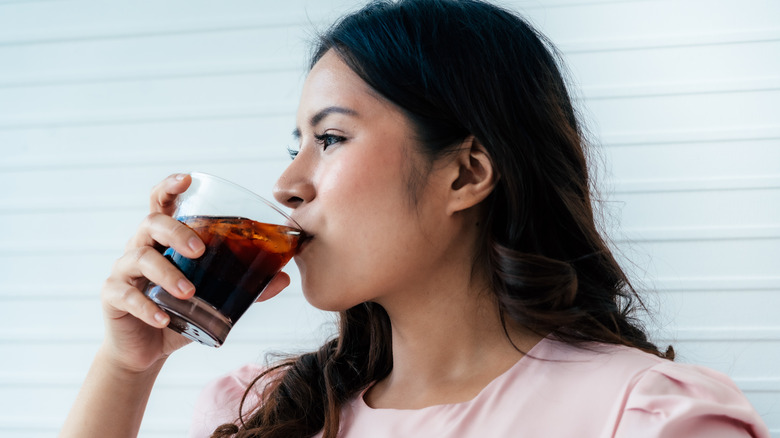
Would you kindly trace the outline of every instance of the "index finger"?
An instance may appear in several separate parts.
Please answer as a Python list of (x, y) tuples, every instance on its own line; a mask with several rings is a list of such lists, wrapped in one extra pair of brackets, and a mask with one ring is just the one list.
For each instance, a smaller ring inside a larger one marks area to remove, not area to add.
[(162, 181), (153, 188), (150, 201), (150, 212), (159, 212), (171, 216), (175, 212), (176, 208), (175, 201), (178, 195), (186, 191), (192, 181), (191, 176), (187, 174), (180, 173), (171, 175)]

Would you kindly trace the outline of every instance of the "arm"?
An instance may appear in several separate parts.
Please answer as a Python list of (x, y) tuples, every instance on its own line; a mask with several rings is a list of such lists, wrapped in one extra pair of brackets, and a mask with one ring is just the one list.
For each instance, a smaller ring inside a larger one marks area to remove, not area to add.
[(112, 362), (102, 350), (98, 352), (83, 385), (60, 433), (60, 438), (117, 437), (136, 437), (142, 420), (144, 411), (155, 380), (165, 360), (161, 359), (146, 371), (139, 372), (127, 370)]
[(60, 433), (60, 437), (136, 437), (146, 405), (156, 378), (167, 357), (190, 341), (166, 328), (170, 318), (141, 292), (151, 280), (179, 298), (186, 299), (194, 295), (194, 288), (178, 269), (160, 254), (158, 247), (172, 247), (188, 257), (199, 257), (205, 248), (194, 232), (170, 216), (175, 208), (173, 200), (190, 185), (190, 176), (176, 175), (165, 180), (152, 191), (151, 212), (128, 244), (124, 255), (117, 260), (101, 291), (101, 299), (106, 331), (105, 337), (73, 406)]

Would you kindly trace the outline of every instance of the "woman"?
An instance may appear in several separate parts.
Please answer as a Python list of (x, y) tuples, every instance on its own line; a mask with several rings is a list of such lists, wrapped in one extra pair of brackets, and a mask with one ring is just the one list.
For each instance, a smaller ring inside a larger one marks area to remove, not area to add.
[[(476, 1), (407, 0), (396, 3), (376, 3), (343, 19), (320, 38), (301, 97), (295, 132), (300, 146), (278, 183), (274, 195), (312, 237), (296, 257), (308, 302), (321, 309), (340, 312), (339, 336), (318, 349), (264, 370), (247, 366), (207, 387), (199, 401), (193, 435), (224, 437), (574, 437), (769, 437), (759, 417), (729, 378), (705, 369), (672, 363), (673, 350), (658, 351), (632, 316), (639, 300), (594, 225), (583, 139), (572, 105), (548, 43), (521, 19), (497, 7)], [(152, 211), (114, 268), (102, 291), (108, 333), (61, 436), (136, 436), (151, 387), (167, 356), (187, 342), (165, 328), (169, 319), (139, 292), (150, 279), (181, 299), (193, 295), (193, 286), (155, 250), (156, 245), (171, 246), (189, 258), (201, 255), (204, 246), (192, 231), (170, 218), (172, 202), (189, 185), (189, 177), (180, 174), (161, 183), (152, 193)], [(282, 273), (267, 288), (262, 299), (271, 298), (286, 286), (290, 279)]]

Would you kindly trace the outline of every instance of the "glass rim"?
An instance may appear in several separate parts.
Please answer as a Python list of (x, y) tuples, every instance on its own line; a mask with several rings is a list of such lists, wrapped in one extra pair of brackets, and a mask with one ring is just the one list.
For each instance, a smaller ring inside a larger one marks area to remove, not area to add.
[(207, 179), (211, 179), (239, 190), (245, 193), (255, 199), (260, 201), (280, 214), (292, 224), (299, 232), (303, 233), (302, 227), (288, 214), (282, 210), (276, 205), (262, 196), (234, 182), (215, 175), (203, 172), (194, 171), (187, 174), (192, 178)]

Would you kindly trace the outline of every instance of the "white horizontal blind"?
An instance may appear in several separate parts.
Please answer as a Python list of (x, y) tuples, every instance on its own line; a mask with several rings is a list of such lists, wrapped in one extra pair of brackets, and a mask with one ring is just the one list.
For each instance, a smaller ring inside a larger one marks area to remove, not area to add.
[[(0, 437), (54, 437), (74, 397), (103, 333), (98, 298), (100, 284), (146, 212), (148, 191), (158, 180), (175, 171), (199, 170), (225, 176), (266, 195), (288, 160), (286, 155), (311, 32), (352, 7), (354, 1), (228, 1), (182, 0), (154, 1), (0, 1), (0, 230)], [(776, 314), (780, 306), (780, 55), (780, 3), (769, 1), (654, 1), (518, 0), (505, 5), (522, 11), (559, 46), (573, 74), (577, 98), (597, 146), (607, 228), (657, 315), (651, 325), (659, 343), (675, 345), (681, 361), (704, 364), (732, 375), (780, 438), (780, 328)], [(332, 329), (332, 317), (312, 309), (303, 299), (294, 267), (293, 284), (283, 295), (249, 311), (219, 351), (192, 344), (169, 360), (150, 402), (141, 437), (184, 436), (196, 394), (207, 381), (246, 362), (261, 362), (268, 351), (293, 352), (316, 346)]]

